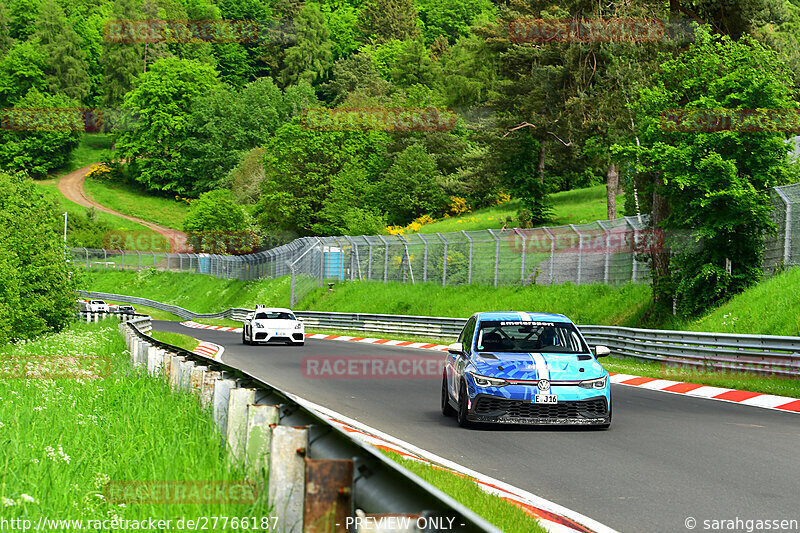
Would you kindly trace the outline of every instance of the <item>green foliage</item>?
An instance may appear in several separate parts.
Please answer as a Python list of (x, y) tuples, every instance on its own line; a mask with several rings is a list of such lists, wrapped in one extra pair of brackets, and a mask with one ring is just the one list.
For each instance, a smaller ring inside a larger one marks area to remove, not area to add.
[(420, 11), (419, 15), (424, 27), (422, 33), (427, 44), (433, 43), (438, 36), (443, 36), (453, 43), (460, 37), (468, 35), (470, 27), (475, 19), (481, 15), (493, 13), (496, 9), (490, 0), (418, 0), (416, 4)]
[[(117, 106), (123, 102), (125, 94), (132, 89), (137, 75), (144, 70), (143, 44), (137, 43), (116, 43), (103, 39), (101, 62), (103, 70), (104, 91), (103, 96), (103, 104), (109, 106)], [(114, 0), (112, 15), (115, 20), (138, 20), (137, 4), (136, 0)]]
[(412, 0), (367, 0), (363, 7), (361, 14), (360, 30), (367, 39), (380, 43), (395, 39), (400, 40), (412, 39), (419, 35), (419, 29), (417, 25), (417, 11)]
[(65, 113), (54, 118), (54, 114), (31, 111), (39, 109), (75, 107), (75, 103), (62, 95), (53, 96), (41, 93), (33, 89), (13, 107), (20, 112), (19, 116), (33, 119), (23, 121), (31, 131), (0, 131), (0, 169), (11, 171), (23, 170), (35, 177), (45, 177), (51, 170), (63, 167), (68, 161), (73, 150), (78, 146), (83, 126), (82, 117)]
[(0, 233), (0, 344), (17, 339), (28, 339), (49, 331), (61, 329), (71, 319), (76, 277), (69, 267), (60, 234), (53, 229), (56, 216), (52, 206), (37, 189), (32, 180), (20, 172), (14, 175), (0, 173), (0, 225), (7, 230)]
[(307, 3), (300, 12), (295, 21), (297, 32), (298, 43), (286, 50), (285, 67), (282, 73), (283, 83), (287, 85), (303, 80), (309, 83), (313, 83), (324, 77), (331, 64), (332, 58), (332, 44), (330, 38), (330, 33), (323, 15), (317, 4)]
[[(230, 253), (230, 238), (235, 233), (246, 232), (249, 228), (249, 221), (242, 207), (233, 201), (230, 191), (222, 189), (205, 193), (191, 203), (189, 211), (184, 220), (183, 229), (188, 235), (188, 240), (196, 252), (215, 253)], [(237, 246), (235, 251), (243, 253), (252, 252), (251, 248)]]
[(135, 88), (127, 94), (123, 108), (137, 120), (138, 127), (120, 131), (115, 141), (119, 158), (128, 160), (130, 173), (134, 178), (148, 188), (184, 194), (194, 190), (193, 176), (186, 174), (187, 162), (183, 155), (186, 142), (192, 104), (217, 84), (216, 73), (213, 68), (195, 61), (172, 58), (165, 58), (153, 64), (148, 71), (137, 78)]
[[(631, 159), (638, 154), (640, 170), (646, 169), (658, 177), (657, 192), (669, 201), (670, 212), (661, 229), (682, 235), (683, 241), (673, 241), (671, 265), (672, 277), (656, 287), (674, 289), (682, 314), (693, 315), (729, 298), (759, 279), (764, 237), (771, 228), (768, 188), (776, 184), (786, 167), (788, 147), (780, 131), (742, 132), (732, 131), (675, 133), (662, 128), (659, 114), (669, 109), (760, 108), (786, 109), (797, 106), (791, 99), (790, 79), (775, 53), (746, 36), (738, 41), (713, 36), (701, 29), (696, 40), (681, 56), (662, 63), (660, 72), (652, 86), (642, 90), (636, 108), (641, 130), (642, 147), (638, 151), (633, 145), (622, 151)], [(732, 261), (730, 274), (726, 268), (726, 260)]]
[(389, 224), (402, 224), (424, 214), (442, 215), (447, 198), (439, 184), (441, 176), (435, 161), (420, 144), (415, 144), (398, 153), (392, 165), (387, 171), (383, 180), (378, 186), (380, 207), (386, 213)]
[(45, 90), (45, 76), (44, 71), (45, 57), (40, 47), (36, 43), (27, 41), (25, 42), (17, 42), (0, 60), (0, 103), (4, 107), (11, 107), (32, 89)]
[(200, 97), (192, 104), (185, 144), (181, 155), (186, 161), (186, 171), (194, 178), (190, 192), (196, 194), (216, 188), (222, 180), (235, 166), (244, 152), (255, 148), (266, 142), (279, 126), (298, 114), (302, 110), (316, 102), (312, 88), (304, 82), (283, 93), (270, 78), (261, 78), (238, 90), (225, 86), (215, 87), (207, 94)]
[(45, 59), (44, 64), (45, 82), (52, 93), (60, 92), (77, 101), (81, 101), (89, 94), (89, 76), (84, 52), (80, 45), (80, 38), (66, 18), (63, 9), (53, 0), (47, 0), (42, 4), (36, 24), (36, 31), (34, 36), (38, 41)]
[[(305, 235), (311, 234), (331, 223), (323, 214), (339, 207), (326, 206), (338, 173), (345, 171), (352, 174), (356, 165), (373, 181), (387, 164), (382, 151), (387, 143), (387, 135), (379, 132), (323, 132), (308, 130), (300, 126), (299, 120), (283, 125), (265, 145), (264, 167), (265, 175), (261, 198), (256, 208), (259, 223), (263, 228), (295, 231)], [(353, 198), (346, 198), (344, 206), (353, 206)]]

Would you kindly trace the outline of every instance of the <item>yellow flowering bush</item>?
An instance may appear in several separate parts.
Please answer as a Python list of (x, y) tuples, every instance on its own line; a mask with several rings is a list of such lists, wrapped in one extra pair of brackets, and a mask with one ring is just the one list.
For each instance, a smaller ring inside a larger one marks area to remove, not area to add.
[(506, 192), (502, 192), (497, 195), (495, 204), (498, 205), (504, 203), (505, 203), (511, 200), (511, 196), (507, 193)]
[(448, 206), (448, 212), (453, 215), (457, 215), (471, 211), (466, 201), (463, 197), (451, 196), (450, 199), (450, 203)]
[(112, 176), (111, 169), (105, 165), (101, 163), (97, 164), (93, 164), (87, 174), (87, 178), (100, 179), (110, 179)]

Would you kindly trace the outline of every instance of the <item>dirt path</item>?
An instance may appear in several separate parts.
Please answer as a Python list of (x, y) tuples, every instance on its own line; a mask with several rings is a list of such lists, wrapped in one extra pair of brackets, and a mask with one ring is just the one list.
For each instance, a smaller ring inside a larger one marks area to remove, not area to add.
[(83, 188), (85, 177), (91, 169), (91, 165), (71, 172), (61, 177), (58, 182), (58, 189), (66, 198), (80, 205), (87, 207), (93, 207), (98, 210), (138, 223), (165, 237), (170, 243), (172, 252), (179, 252), (184, 253), (192, 250), (187, 244), (187, 235), (180, 231), (150, 222), (115, 211), (104, 206), (91, 199)]

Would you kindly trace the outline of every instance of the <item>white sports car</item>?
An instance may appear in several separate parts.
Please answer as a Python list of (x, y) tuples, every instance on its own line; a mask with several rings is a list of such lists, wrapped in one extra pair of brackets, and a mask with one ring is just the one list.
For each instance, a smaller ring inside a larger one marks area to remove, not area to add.
[(304, 345), (305, 334), (302, 319), (298, 319), (290, 309), (280, 308), (269, 308), (258, 305), (253, 313), (248, 314), (243, 323), (242, 340), (243, 344), (274, 343), (283, 343), (298, 346)]

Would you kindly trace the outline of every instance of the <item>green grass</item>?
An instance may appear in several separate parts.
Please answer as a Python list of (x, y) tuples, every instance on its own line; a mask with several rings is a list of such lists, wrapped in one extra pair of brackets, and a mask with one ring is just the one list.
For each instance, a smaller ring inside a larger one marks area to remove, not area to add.
[[(107, 500), (103, 493), (109, 481), (240, 481), (244, 479), (243, 467), (228, 460), (209, 413), (201, 409), (196, 397), (188, 394), (173, 394), (165, 380), (150, 377), (131, 369), (123, 341), (115, 323), (75, 324), (63, 332), (43, 337), (31, 342), (0, 347), (0, 364), (8, 361), (10, 356), (37, 358), (40, 362), (43, 356), (58, 356), (85, 363), (94, 355), (111, 358), (111, 374), (104, 379), (0, 379), (0, 439), (3, 443), (3, 457), (0, 468), (0, 497), (3, 519), (29, 518), (35, 525), (41, 515), (53, 519), (100, 519), (118, 517), (124, 519), (176, 519), (182, 516), (262, 516), (267, 514), (266, 491), (262, 491), (255, 503), (243, 505), (214, 502), (199, 504), (130, 503), (121, 505)], [(51, 525), (43, 528), (48, 531), (72, 530)]]
[(256, 303), (279, 308), (289, 304), (290, 280), (288, 276), (274, 280), (252, 281), (224, 280), (208, 275), (187, 273), (161, 272), (150, 269), (138, 271), (110, 270), (86, 271), (83, 276), (81, 289), (142, 297), (183, 307), (198, 313), (218, 312), (231, 307), (255, 308)]
[(695, 331), (705, 331), (746, 334), (779, 335), (800, 336), (800, 299), (798, 295), (800, 288), (800, 268), (796, 267), (763, 281), (697, 320), (686, 324), (684, 329)]
[(796, 379), (760, 376), (752, 374), (723, 372), (703, 371), (687, 368), (679, 368), (667, 366), (656, 362), (606, 357), (599, 360), (609, 372), (629, 374), (720, 387), (792, 397), (800, 397), (800, 382)]
[(562, 313), (581, 324), (635, 325), (650, 303), (650, 286), (631, 284), (614, 287), (601, 284), (583, 285), (578, 286), (569, 284), (549, 286), (536, 285), (520, 286), (501, 286), (469, 285), (446, 287), (436, 284), (414, 284), (363, 282), (348, 282), (336, 285), (332, 293), (323, 288), (312, 291), (296, 308), (304, 310), (335, 311), (461, 317), (468, 317), (474, 312), (488, 310), (519, 310)]
[(96, 134), (83, 134), (80, 140), (78, 147), (73, 151), (69, 163), (57, 173), (66, 173), (101, 161), (105, 153), (111, 149), (113, 142), (112, 135), (95, 133)]
[(545, 533), (546, 531), (535, 518), (525, 512), (522, 508), (495, 495), (490, 494), (482, 490), (474, 480), (434, 466), (414, 460), (408, 459), (394, 452), (382, 450), (385, 455), (455, 499), (506, 533)]
[(185, 202), (157, 195), (146, 191), (141, 187), (135, 184), (119, 183), (100, 178), (87, 178), (84, 183), (84, 189), (91, 198), (100, 204), (121, 213), (164, 226), (180, 230), (183, 226), (183, 221), (188, 211), (188, 206)]
[[(553, 220), (547, 224), (553, 226), (569, 224), (580, 224), (607, 219), (605, 184), (591, 187), (555, 193), (550, 196), (552, 202)], [(456, 217), (450, 217), (422, 227), (420, 233), (427, 233), (483, 230), (488, 229), (501, 229), (508, 215), (516, 220), (517, 214), (520, 208), (519, 201), (513, 200), (497, 206), (482, 209)], [(623, 197), (617, 196), (618, 215), (622, 217)]]
[[(47, 197), (57, 202), (59, 206), (58, 212), (68, 212), (68, 226), (69, 224), (69, 217), (82, 216), (91, 209), (77, 204), (65, 198), (58, 189), (56, 179), (50, 179), (48, 180), (37, 180), (35, 183), (39, 186), (39, 190)], [(157, 235), (156, 233), (142, 225), (117, 216), (96, 210), (96, 214), (99, 221), (107, 223), (114, 231), (140, 231)]]
[(151, 337), (166, 343), (191, 351), (195, 349), (199, 344), (198, 340), (187, 335), (170, 332), (157, 331), (153, 330), (150, 334)]

